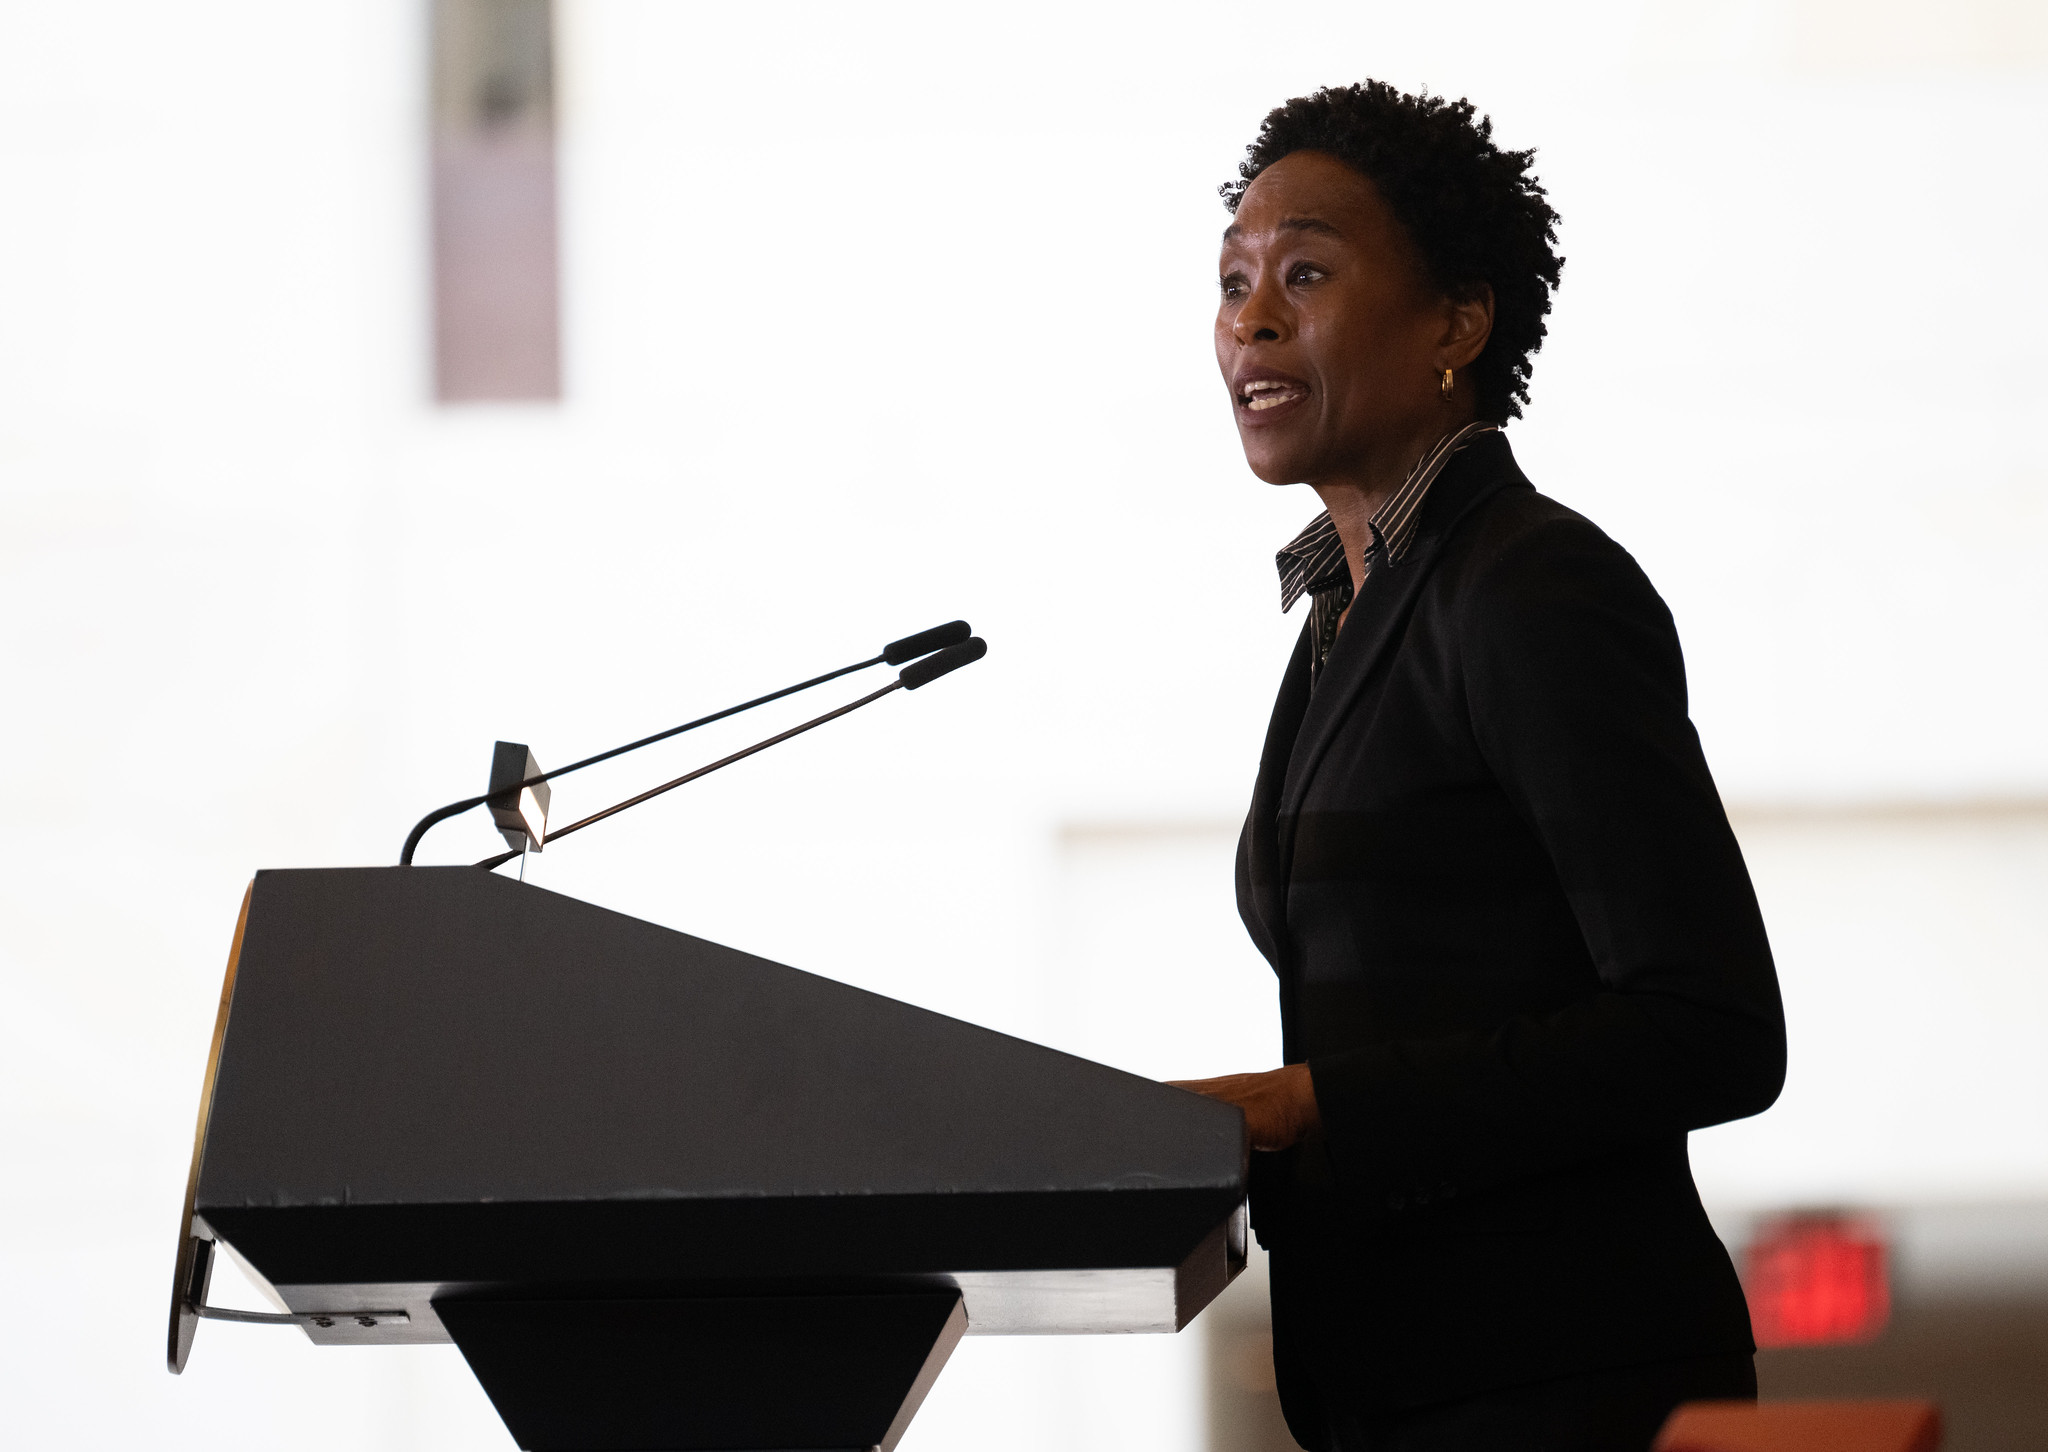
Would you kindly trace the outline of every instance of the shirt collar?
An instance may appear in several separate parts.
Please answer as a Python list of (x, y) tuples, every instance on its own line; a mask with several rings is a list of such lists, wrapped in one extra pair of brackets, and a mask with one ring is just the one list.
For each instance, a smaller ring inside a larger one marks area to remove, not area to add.
[[(1421, 508), (1429, 489), (1451, 457), (1479, 434), (1496, 430), (1499, 425), (1482, 421), (1471, 423), (1438, 441), (1418, 462), (1402, 485), (1375, 511), (1369, 522), (1376, 545), (1390, 562), (1398, 562), (1409, 548), (1420, 522)], [(1349, 582), (1342, 542), (1326, 509), (1276, 554), (1283, 613), (1291, 610), (1303, 593), (1317, 593)]]

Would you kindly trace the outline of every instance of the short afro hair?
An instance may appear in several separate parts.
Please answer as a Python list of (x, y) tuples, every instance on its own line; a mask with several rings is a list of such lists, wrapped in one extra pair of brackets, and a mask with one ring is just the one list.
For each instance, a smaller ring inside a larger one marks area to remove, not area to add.
[(1297, 150), (1331, 154), (1371, 181), (1415, 245), (1434, 285), (1448, 297), (1469, 298), (1481, 283), (1492, 288), (1496, 315), (1489, 341), (1472, 368), (1480, 417), (1500, 423), (1522, 415), (1533, 356), (1544, 340), (1552, 290), (1559, 284), (1563, 260), (1555, 251), (1557, 217), (1531, 167), (1534, 151), (1504, 151), (1493, 142), (1491, 118), (1477, 116), (1470, 101), (1407, 95), (1389, 84), (1371, 80), (1290, 100), (1267, 115), (1234, 180), (1218, 189), (1234, 214), (1248, 186), (1265, 169)]

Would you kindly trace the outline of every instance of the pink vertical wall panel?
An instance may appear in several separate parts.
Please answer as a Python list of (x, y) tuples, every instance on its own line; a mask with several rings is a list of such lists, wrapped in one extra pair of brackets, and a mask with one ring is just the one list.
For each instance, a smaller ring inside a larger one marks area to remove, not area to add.
[(434, 85), (432, 177), (435, 386), (439, 402), (553, 400), (561, 396), (560, 311), (555, 141), (552, 99), (551, 7), (546, 0), (436, 0), (434, 8)]

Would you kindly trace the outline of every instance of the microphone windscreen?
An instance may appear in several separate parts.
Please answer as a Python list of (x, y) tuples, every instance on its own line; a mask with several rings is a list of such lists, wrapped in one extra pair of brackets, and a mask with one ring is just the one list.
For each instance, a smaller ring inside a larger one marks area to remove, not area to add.
[(964, 642), (971, 636), (971, 628), (966, 621), (954, 621), (892, 642), (883, 649), (882, 660), (889, 665), (900, 665), (944, 648)]
[(908, 666), (899, 673), (899, 681), (907, 690), (914, 690), (948, 673), (982, 658), (987, 652), (986, 642), (978, 637), (970, 637), (925, 659)]

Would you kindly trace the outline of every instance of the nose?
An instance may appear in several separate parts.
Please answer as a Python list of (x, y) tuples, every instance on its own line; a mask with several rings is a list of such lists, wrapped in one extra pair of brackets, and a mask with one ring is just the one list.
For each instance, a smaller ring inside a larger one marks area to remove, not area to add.
[(1240, 346), (1256, 342), (1283, 341), (1292, 335), (1291, 310), (1287, 307), (1284, 291), (1275, 279), (1263, 277), (1256, 281), (1250, 294), (1239, 309), (1233, 322), (1234, 337)]

